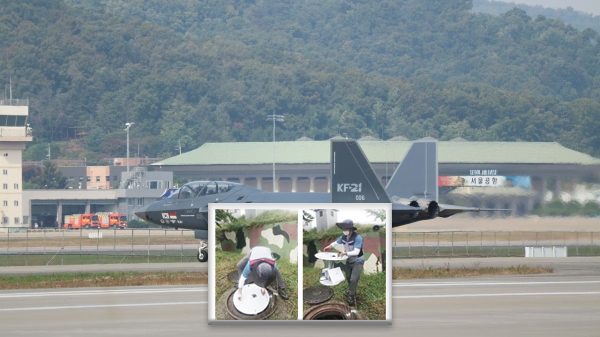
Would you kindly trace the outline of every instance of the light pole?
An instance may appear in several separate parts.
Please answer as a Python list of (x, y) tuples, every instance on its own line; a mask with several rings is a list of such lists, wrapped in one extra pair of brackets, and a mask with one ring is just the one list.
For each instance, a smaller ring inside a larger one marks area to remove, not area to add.
[(284, 116), (282, 115), (268, 115), (267, 117), (267, 121), (272, 120), (273, 122), (273, 191), (274, 193), (276, 189), (275, 164), (275, 131), (276, 121), (280, 121), (280, 122), (284, 121)]
[(131, 126), (135, 124), (134, 122), (130, 122), (132, 123), (128, 123), (124, 124), (126, 125), (127, 137), (127, 171), (129, 174), (129, 130)]

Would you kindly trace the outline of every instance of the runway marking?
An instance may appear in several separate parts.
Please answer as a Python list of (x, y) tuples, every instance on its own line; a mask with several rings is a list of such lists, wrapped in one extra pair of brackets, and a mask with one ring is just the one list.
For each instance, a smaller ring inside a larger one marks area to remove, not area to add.
[(411, 283), (401, 284), (395, 283), (391, 286), (396, 287), (416, 287), (439, 286), (477, 286), (500, 285), (541, 285), (564, 284), (600, 284), (600, 281), (550, 281), (546, 282), (535, 281), (531, 282), (457, 282), (453, 283), (449, 282), (445, 283)]
[(173, 288), (171, 289), (143, 289), (133, 290), (129, 289), (117, 290), (90, 290), (80, 291), (76, 290), (72, 291), (48, 292), (20, 293), (12, 293), (0, 294), (0, 298), (15, 298), (38, 297), (63, 296), (80, 296), (95, 295), (118, 294), (139, 294), (162, 293), (194, 292), (207, 292), (208, 288)]
[(125, 307), (132, 307), (155, 306), (182, 305), (191, 305), (206, 304), (209, 302), (203, 301), (199, 302), (187, 302), (155, 303), (127, 304), (101, 305), (68, 306), (42, 307), (15, 308), (10, 308), (0, 309), (0, 312), (17, 311), (26, 311), (49, 310), (74, 309), (85, 309), (102, 308)]
[(426, 295), (394, 296), (391, 298), (396, 299), (415, 299), (438, 298), (449, 298), (472, 297), (493, 297), (516, 296), (540, 296), (563, 295), (600, 295), (600, 292), (556, 292), (554, 293), (510, 293), (488, 294), (462, 294), (440, 295)]

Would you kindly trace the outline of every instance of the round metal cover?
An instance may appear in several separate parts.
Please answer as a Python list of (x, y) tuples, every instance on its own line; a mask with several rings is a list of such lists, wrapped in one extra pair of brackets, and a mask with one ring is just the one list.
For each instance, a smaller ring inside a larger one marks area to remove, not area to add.
[(321, 253), (316, 253), (315, 256), (318, 259), (326, 261), (339, 261), (346, 260), (347, 258), (347, 256), (338, 256), (338, 254), (337, 253), (323, 252), (319, 252)]
[(240, 312), (247, 315), (257, 315), (261, 313), (266, 310), (270, 303), (271, 298), (268, 292), (263, 288), (265, 291), (264, 296), (261, 292), (261, 288), (256, 285), (254, 284), (247, 284), (242, 289), (242, 295), (241, 300), (237, 293), (234, 294), (233, 303), (236, 309)]
[(334, 293), (333, 289), (329, 287), (323, 286), (315, 286), (311, 287), (303, 289), (303, 298), (305, 303), (312, 304), (317, 304), (322, 303), (329, 300), (333, 297)]
[[(235, 270), (231, 272), (230, 272), (227, 277), (228, 277), (228, 280), (236, 284), (240, 281), (239, 280), (238, 272), (239, 271)], [(248, 284), (254, 283), (252, 274), (250, 274), (246, 281), (247, 285)]]

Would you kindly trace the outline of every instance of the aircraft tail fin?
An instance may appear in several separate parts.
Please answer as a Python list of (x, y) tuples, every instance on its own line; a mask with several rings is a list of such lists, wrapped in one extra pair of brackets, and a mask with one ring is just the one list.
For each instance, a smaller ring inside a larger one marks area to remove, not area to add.
[(413, 142), (401, 163), (396, 169), (386, 187), (387, 193), (392, 196), (409, 199), (414, 197), (419, 198), (423, 198), (438, 201), (438, 141), (434, 139), (421, 139)]
[(331, 183), (330, 187), (331, 191), (331, 202), (336, 203), (389, 203), (390, 199), (372, 167), (356, 140), (342, 139), (340, 140), (331, 140)]

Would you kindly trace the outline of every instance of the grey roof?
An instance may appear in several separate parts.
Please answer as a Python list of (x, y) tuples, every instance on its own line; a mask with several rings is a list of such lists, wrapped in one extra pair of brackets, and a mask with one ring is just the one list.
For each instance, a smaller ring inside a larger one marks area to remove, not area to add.
[(303, 136), (305, 137), (302, 137), (295, 140), (297, 141), (314, 141), (314, 139), (307, 137)]
[(363, 137), (357, 140), (362, 141), (380, 141), (380, 139), (372, 136), (367, 136)]
[(452, 139), (449, 141), (460, 142), (466, 142), (467, 140), (461, 137), (457, 137)]
[[(241, 164), (269, 164), (273, 162), (273, 150), (275, 146), (275, 162), (282, 164), (302, 164), (306, 163), (329, 164), (330, 141), (312, 141), (308, 142), (286, 141), (283, 142), (250, 142), (228, 143), (207, 143), (196, 149), (158, 162), (152, 165), (206, 165)], [(510, 164), (559, 164), (600, 165), (600, 159), (566, 148), (555, 142), (464, 142), (439, 141), (439, 163), (487, 163)], [(401, 162), (413, 142), (386, 142), (360, 141), (361, 147), (372, 163)]]
[(398, 136), (388, 139), (388, 141), (408, 141), (409, 139), (405, 137), (401, 136)]

